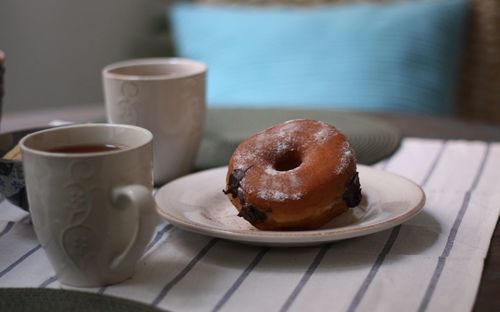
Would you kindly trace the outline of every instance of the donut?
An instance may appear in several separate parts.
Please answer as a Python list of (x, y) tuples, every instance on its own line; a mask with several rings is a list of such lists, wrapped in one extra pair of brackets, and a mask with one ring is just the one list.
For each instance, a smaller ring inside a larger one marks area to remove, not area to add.
[(297, 119), (278, 124), (255, 134), (242, 142), (235, 150), (229, 162), (226, 178), (226, 187), (223, 191), (238, 211), (238, 215), (260, 230), (310, 230), (319, 228), (351, 207), (357, 206), (361, 200), (361, 189), (357, 171), (355, 154), (345, 136), (333, 126), (317, 120)]

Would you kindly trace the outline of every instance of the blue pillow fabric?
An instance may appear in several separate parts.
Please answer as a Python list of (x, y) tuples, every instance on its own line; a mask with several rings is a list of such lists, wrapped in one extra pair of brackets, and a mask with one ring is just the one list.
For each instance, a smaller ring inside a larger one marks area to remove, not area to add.
[(467, 7), (467, 0), (445, 0), (441, 1), (421, 1), (384, 5), (363, 4), (349, 5), (334, 5), (306, 8), (276, 6), (268, 7), (236, 6), (207, 6), (183, 3), (172, 6), (169, 13), (176, 47), (180, 56), (201, 60), (208, 64), (208, 103), (212, 106), (238, 106), (253, 107), (274, 106), (329, 107), (341, 109), (372, 111), (409, 111), (445, 114), (451, 112), (464, 30)]

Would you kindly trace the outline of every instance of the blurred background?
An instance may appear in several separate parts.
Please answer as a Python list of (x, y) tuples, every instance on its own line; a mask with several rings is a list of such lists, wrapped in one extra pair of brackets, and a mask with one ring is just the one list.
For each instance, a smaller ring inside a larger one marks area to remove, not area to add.
[(500, 123), (500, 0), (351, 1), (325, 0), (207, 0), (181, 2), (158, 0), (63, 1), (59, 0), (34, 1), (1, 0), (0, 5), (0, 49), (6, 53), (5, 93), (3, 104), (3, 114), (21, 116), (25, 112), (76, 109), (103, 106), (101, 68), (110, 63), (131, 58), (161, 56), (179, 56), (193, 58), (206, 62), (209, 66), (208, 87), (208, 106), (267, 107), (315, 107), (361, 111), (391, 111), (454, 116), (491, 123)]
[(0, 48), (6, 53), (6, 92), (4, 102), (4, 112), (94, 104), (102, 102), (100, 70), (105, 65), (115, 61), (131, 58), (166, 54), (166, 30), (165, 13), (166, 1), (160, 0), (63, 1), (57, 0), (36, 1), (1, 0), (0, 5)]

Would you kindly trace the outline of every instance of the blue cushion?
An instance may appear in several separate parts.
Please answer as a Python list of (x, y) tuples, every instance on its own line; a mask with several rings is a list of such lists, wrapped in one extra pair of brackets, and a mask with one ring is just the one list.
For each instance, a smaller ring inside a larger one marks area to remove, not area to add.
[(371, 111), (411, 111), (444, 114), (451, 112), (467, 8), (467, 0), (446, 0), (442, 1), (418, 1), (384, 5), (367, 4), (327, 6), (307, 8), (289, 7), (207, 6), (185, 3), (175, 5), (169, 10), (175, 45), (180, 56), (201, 60), (208, 64), (208, 104), (214, 106), (242, 106), (251, 107), (274, 106), (301, 106)]

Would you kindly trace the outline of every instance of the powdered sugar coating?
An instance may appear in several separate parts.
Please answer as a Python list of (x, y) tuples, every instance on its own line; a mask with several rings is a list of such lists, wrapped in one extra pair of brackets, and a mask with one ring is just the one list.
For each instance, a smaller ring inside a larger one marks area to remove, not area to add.
[(252, 142), (246, 149), (251, 152), (243, 154), (237, 150), (234, 156), (234, 162), (235, 168), (243, 169), (248, 167), (265, 153), (269, 152), (276, 157), (296, 148), (299, 144), (303, 145), (320, 144), (325, 142), (332, 137), (338, 134), (335, 128), (321, 121), (315, 121), (315, 131), (312, 136), (299, 143), (297, 139), (297, 133), (302, 130), (302, 122), (308, 120), (300, 119), (285, 121), (279, 127), (275, 126), (264, 130), (253, 136)]
[(272, 147), (270, 152), (274, 158), (284, 154), (298, 144), (295, 136), (296, 132), (300, 130), (300, 125), (293, 122), (297, 120), (290, 120), (292, 121), (285, 122), (282, 127), (271, 127), (260, 132), (253, 136), (251, 144), (250, 142), (245, 150), (249, 151), (244, 153), (237, 149), (233, 156), (234, 167), (240, 169), (245, 169), (253, 165), (258, 159), (262, 159), (265, 153), (269, 153), (269, 147)]
[(340, 159), (338, 165), (335, 170), (335, 172), (337, 175), (341, 174), (348, 168), (350, 163), (353, 158), (353, 153), (354, 153), (350, 145), (346, 140), (342, 145), (340, 153)]
[(276, 136), (281, 139), (284, 139), (289, 138), (295, 134), (296, 132), (300, 130), (300, 124), (298, 123), (293, 123), (293, 121), (289, 121), (284, 123), (282, 127), (277, 128), (278, 131), (274, 131), (275, 133), (277, 132)]
[[(333, 138), (339, 134), (335, 128), (323, 122), (299, 119), (288, 121), (279, 125), (266, 129), (256, 134), (249, 140), (242, 143), (244, 147), (236, 150), (232, 157), (233, 169), (248, 170), (248, 174), (259, 172), (250, 185), (245, 178), (241, 182), (241, 188), (247, 193), (266, 201), (282, 202), (290, 200), (300, 200), (305, 196), (302, 192), (303, 183), (297, 169), (301, 166), (291, 170), (281, 171), (274, 169), (274, 164), (282, 157), (286, 157), (287, 153), (294, 152), (300, 153), (306, 150), (325, 144), (331, 145)], [(353, 155), (348, 143), (344, 141), (339, 153), (339, 164), (335, 169), (335, 175), (342, 174), (349, 166)]]
[(281, 155), (292, 148), (293, 144), (292, 140), (289, 138), (282, 138), (284, 139), (278, 142), (277, 143), (274, 150), (274, 154), (279, 155)]
[(336, 136), (338, 133), (335, 128), (333, 128), (322, 122), (322, 126), (319, 130), (315, 132), (313, 136), (314, 140), (315, 143), (322, 144), (333, 136)]
[[(266, 172), (273, 172), (269, 175), (265, 174), (260, 177), (259, 182), (256, 187), (257, 196), (262, 199), (267, 200), (273, 201), (277, 201), (281, 202), (287, 200), (297, 200), (301, 199), (303, 195), (300, 191), (301, 185), (302, 185), (298, 176), (284, 172), (278, 171), (272, 168), (266, 168)], [(276, 179), (276, 176), (281, 176), (287, 183), (281, 183), (281, 178), (280, 180)]]
[(242, 169), (244, 170), (249, 167), (251, 163), (255, 161), (257, 159), (257, 155), (255, 154), (237, 152), (233, 155), (234, 161), (234, 165), (235, 169)]
[(300, 199), (302, 197), (302, 193), (295, 193), (289, 194), (282, 192), (278, 191), (266, 190), (262, 190), (258, 192), (258, 196), (263, 199), (266, 200), (280, 201), (284, 201), (289, 199), (296, 200)]
[(265, 172), (266, 174), (271, 176), (278, 175), (280, 172), (276, 170), (271, 166), (273, 165), (268, 165), (267, 167), (266, 165)]

